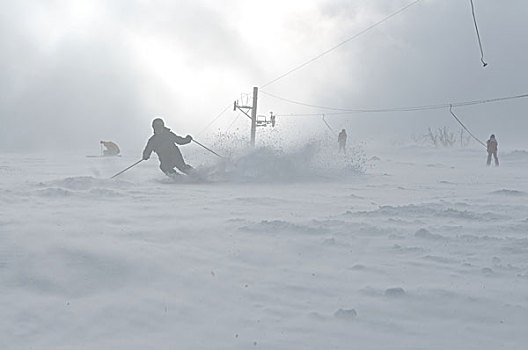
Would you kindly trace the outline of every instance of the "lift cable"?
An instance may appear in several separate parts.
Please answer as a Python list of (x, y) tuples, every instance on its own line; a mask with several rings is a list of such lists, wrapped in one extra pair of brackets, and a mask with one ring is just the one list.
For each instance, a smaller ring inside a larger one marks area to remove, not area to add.
[(291, 69), (285, 73), (270, 81), (260, 86), (262, 89), (272, 84), (294, 72), (302, 68), (324, 56), (334, 50), (351, 41), (355, 39), (379, 25), (385, 22), (391, 18), (399, 14), (422, 0), (415, 0), (384, 18), (343, 41), (309, 60)]
[(475, 14), (475, 10), (473, 0), (470, 0), (472, 13), (474, 23), (478, 41), (479, 46), (481, 55), (481, 58), (480, 58), (484, 68), (485, 66), (486, 68), (487, 64), (484, 60), (484, 55), (481, 40), (477, 23)]
[[(456, 107), (460, 107), (481, 104), (503, 101), (508, 100), (524, 98), (528, 97), (528, 94), (517, 95), (488, 99), (484, 99), (440, 104), (426, 105), (422, 105), (402, 107), (378, 108), (374, 109), (358, 109), (342, 108), (317, 105), (293, 100), (282, 97), (263, 91), (260, 92), (266, 95), (292, 104), (294, 104), (309, 107), (322, 110), (328, 110), (332, 111), (345, 112), (339, 114), (356, 113), (373, 113), (396, 112), (422, 111), (425, 110), (436, 110), (448, 108), (451, 106)], [(312, 115), (321, 115), (315, 113)], [(334, 113), (326, 113), (329, 114), (336, 114)]]
[(210, 123), (199, 132), (198, 133), (197, 135), (199, 135), (206, 131), (211, 125), (215, 122), (231, 107), (232, 107), (232, 105), (231, 103), (225, 107)]
[(450, 113), (455, 119), (463, 128), (466, 132), (478, 142), (482, 145), (487, 148), (487, 147), (484, 143), (471, 133), (469, 129), (465, 126), (455, 114), (452, 110), (453, 106), (454, 105), (450, 105), (449, 111)]

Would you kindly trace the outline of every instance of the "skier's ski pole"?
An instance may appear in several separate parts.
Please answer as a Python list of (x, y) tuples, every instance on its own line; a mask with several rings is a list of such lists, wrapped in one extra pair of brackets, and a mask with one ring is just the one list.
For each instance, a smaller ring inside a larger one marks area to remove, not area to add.
[(203, 145), (197, 141), (193, 139), (192, 141), (194, 142), (205, 149), (212, 153), (221, 158), (225, 158), (207, 147)]
[(121, 174), (130, 169), (138, 164), (144, 160), (142, 159), (141, 159), (125, 169), (112, 176), (111, 179), (115, 178), (116, 177)]

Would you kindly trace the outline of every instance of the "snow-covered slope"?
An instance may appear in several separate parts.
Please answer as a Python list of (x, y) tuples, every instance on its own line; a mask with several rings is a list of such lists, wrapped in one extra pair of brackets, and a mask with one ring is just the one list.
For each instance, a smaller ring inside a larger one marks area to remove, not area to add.
[(235, 164), (203, 165), (201, 181), (171, 181), (159, 172), (156, 159), (141, 164), (113, 180), (107, 178), (136, 161), (132, 157), (102, 158), (0, 155), (0, 349), (410, 349), (525, 349), (528, 342), (528, 152), (522, 151), (501, 154), (500, 168), (485, 168), (485, 154), (479, 151), (402, 148), (386, 152), (379, 151), (350, 162), (326, 153), (319, 159), (308, 151), (277, 155), (267, 149), (240, 159)]

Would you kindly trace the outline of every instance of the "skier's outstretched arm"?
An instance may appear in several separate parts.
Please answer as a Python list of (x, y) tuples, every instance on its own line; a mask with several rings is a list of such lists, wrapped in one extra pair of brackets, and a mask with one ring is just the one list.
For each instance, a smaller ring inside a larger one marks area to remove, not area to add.
[(192, 137), (189, 135), (188, 134), (185, 138), (183, 137), (177, 136), (177, 135), (171, 132), (173, 141), (174, 142), (179, 145), (184, 145), (189, 143), (192, 141)]
[(143, 152), (143, 156), (142, 157), (143, 160), (147, 160), (149, 159), (151, 154), (153, 151), (153, 147), (151, 139), (150, 138)]

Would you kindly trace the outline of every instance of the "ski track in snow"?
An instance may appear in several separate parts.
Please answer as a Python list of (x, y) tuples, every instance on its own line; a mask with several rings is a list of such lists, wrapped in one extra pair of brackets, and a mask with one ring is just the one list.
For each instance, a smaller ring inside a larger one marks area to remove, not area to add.
[[(528, 179), (527, 152), (521, 150), (501, 155), (501, 168), (485, 168), (481, 151), (448, 151), (410, 148), (391, 153), (376, 152), (374, 165), (362, 172), (332, 174), (321, 168), (306, 167), (311, 154), (296, 153), (273, 160), (273, 154), (264, 153), (257, 159), (245, 158), (234, 166), (222, 165), (214, 175), (208, 165), (203, 172), (208, 175), (196, 181), (164, 178), (153, 159), (112, 180), (107, 178), (135, 161), (130, 158), (106, 159), (0, 156), (0, 305), (4, 313), (0, 326), (0, 347), (4, 349), (254, 349), (520, 349), (528, 345)], [(280, 168), (282, 173), (274, 179), (271, 175)]]

